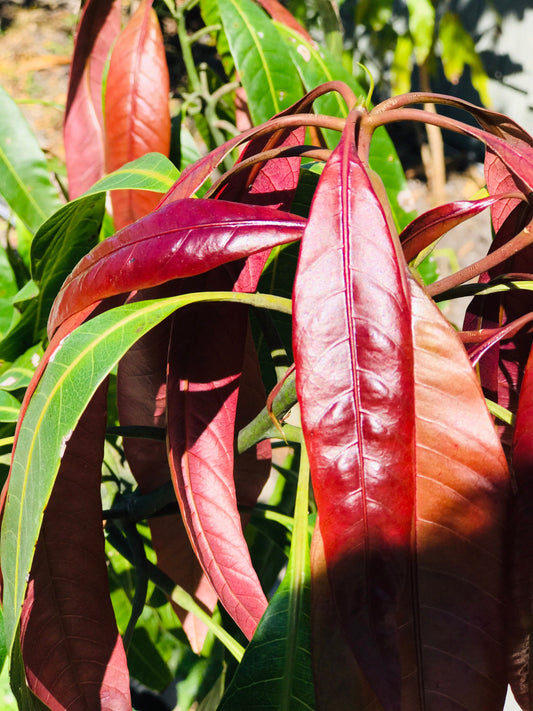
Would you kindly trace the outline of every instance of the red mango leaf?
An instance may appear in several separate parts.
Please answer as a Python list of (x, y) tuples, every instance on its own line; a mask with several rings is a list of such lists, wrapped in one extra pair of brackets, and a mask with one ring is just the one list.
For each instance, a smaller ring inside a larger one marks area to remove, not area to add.
[(165, 205), (180, 199), (191, 197), (205, 182), (217, 166), (238, 146), (255, 138), (255, 148), (251, 148), (247, 155), (254, 154), (262, 149), (264, 137), (277, 132), (278, 138), (274, 139), (275, 145), (281, 145), (279, 135), (286, 137), (289, 129), (297, 132), (300, 128), (298, 114), (304, 113), (310, 110), (315, 99), (330, 91), (337, 90), (343, 91), (341, 82), (333, 81), (322, 85), (307, 94), (297, 102), (265, 123), (258, 126), (254, 126), (229, 140), (209, 153), (204, 157), (184, 169), (175, 184), (162, 200), (159, 206)]
[(410, 309), (405, 264), (399, 246), (389, 231), (386, 216), (355, 150), (353, 120), (348, 121), (340, 143), (326, 165), (312, 203), (308, 226), (304, 232), (294, 290), (294, 344), (297, 389), (332, 593), (349, 642), (357, 660), (386, 710), (399, 708), (400, 676), (395, 609), (407, 575), (414, 496), (414, 393)]
[[(234, 476), (234, 447), (236, 411), (248, 324), (247, 310), (223, 304), (212, 304), (207, 309), (193, 307), (174, 317), (169, 352), (167, 387), (168, 406), (167, 417), (169, 457), (175, 489), (184, 522), (199, 560), (221, 602), (246, 635), (251, 638), (266, 607), (266, 600), (252, 565), (239, 514)], [(229, 265), (226, 270), (216, 270), (197, 278), (198, 287), (209, 291), (222, 289), (253, 290), (260, 275), (239, 274), (238, 265)]]
[[(506, 687), (504, 647), (504, 603), (506, 572), (504, 554), (510, 482), (506, 461), (477, 379), (458, 336), (417, 283), (411, 280), (414, 355), (416, 419), (416, 511), (414, 592), (411, 601), (414, 608), (413, 634), (415, 639), (419, 679), (423, 686), (424, 703), (428, 709), (448, 703), (447, 708), (502, 710)], [(412, 698), (419, 698), (419, 687), (415, 682), (411, 688)]]
[[(106, 168), (109, 173), (146, 153), (157, 152), (168, 156), (170, 148), (170, 118), (168, 102), (169, 90), (169, 79), (161, 30), (150, 0), (143, 0), (115, 44), (112, 53), (106, 82), (105, 109)], [(119, 229), (152, 211), (161, 199), (149, 191), (114, 191), (111, 196), (115, 226)]]
[(21, 616), (21, 644), (28, 686), (53, 711), (100, 709), (110, 711), (131, 710), (128, 667), (122, 641), (117, 629), (109, 594), (109, 583), (105, 560), (100, 487), (106, 420), (106, 387), (100, 387), (80, 420), (67, 444), (53, 490), (45, 512), (31, 570), (27, 593)]
[(86, 191), (105, 174), (105, 147), (102, 102), (102, 83), (105, 65), (113, 43), (120, 32), (121, 18), (121, 4), (119, 0), (88, 0), (83, 9), (81, 20), (76, 36), (75, 47), (70, 73), (63, 131), (70, 200), (74, 199)]
[[(120, 424), (124, 426), (166, 426), (166, 379), (167, 355), (170, 332), (170, 322), (166, 321), (153, 329), (135, 344), (120, 361), (117, 376), (117, 396)], [(158, 566), (177, 584), (194, 597), (195, 601), (207, 611), (212, 612), (216, 604), (217, 597), (204, 575), (192, 548), (180, 514), (170, 514), (153, 518), (148, 521), (151, 531), (153, 548), (156, 553)], [(130, 468), (142, 494), (149, 493), (170, 481), (170, 471), (165, 443), (145, 440), (138, 438), (126, 438), (123, 445)], [(201, 651), (208, 627), (194, 616), (173, 604), (193, 650), (197, 653)], [(165, 289), (160, 288), (149, 293), (137, 294), (134, 300), (163, 297)]]
[(260, 207), (215, 201), (211, 202), (207, 211), (205, 201), (186, 199), (166, 205), (101, 243), (82, 260), (66, 280), (51, 310), (48, 327), (50, 335), (66, 317), (94, 302), (118, 294), (151, 287), (173, 279), (191, 276), (280, 244), (285, 244), (300, 238), (305, 224), (304, 219), (266, 207)]
[(492, 195), (488, 197), (471, 201), (465, 200), (457, 201), (428, 210), (410, 222), (400, 234), (400, 239), (406, 261), (412, 261), (423, 250), (459, 224), (483, 211), (505, 197), (505, 195)]

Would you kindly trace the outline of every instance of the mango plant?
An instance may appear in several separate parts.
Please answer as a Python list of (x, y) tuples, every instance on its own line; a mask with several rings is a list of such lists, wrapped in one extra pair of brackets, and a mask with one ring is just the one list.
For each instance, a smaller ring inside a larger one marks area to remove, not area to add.
[[(13, 451), (1, 501), (2, 614), (12, 687), (20, 709), (141, 709), (130, 679), (157, 690), (177, 688), (176, 708), (218, 709), (502, 709), (508, 683), (522, 709), (531, 709), (530, 634), (532, 622), (531, 505), (531, 247), (533, 139), (511, 119), (457, 99), (433, 94), (404, 94), (371, 107), (351, 79), (324, 81), (324, 54), (275, 1), (263, 2), (273, 20), (251, 2), (202, 2), (204, 17), (211, 20), (228, 73), (239, 71), (252, 121), (227, 141), (221, 135), (229, 126), (213, 102), (208, 130), (198, 117), (198, 128), (215, 147), (196, 162), (172, 165), (162, 39), (150, 3), (144, 2), (122, 30), (118, 3), (91, 0), (84, 6), (71, 73), (65, 124), (69, 202), (62, 206), (41, 158), (21, 167), (8, 139), (2, 157), (8, 175), (34, 180), (44, 198), (38, 204), (31, 191), (6, 190), (5, 198), (17, 214), (19, 238), (29, 232), (31, 281), (25, 282), (23, 262), (11, 301), (17, 315), (0, 344), (2, 392), (25, 396), (2, 403), (3, 447)], [(401, 171), (383, 127), (407, 119), (474, 137), (485, 145), (487, 196), (440, 206), (409, 221), (398, 205)], [(489, 208), (495, 237), (489, 255), (459, 272), (434, 282), (420, 266), (432, 245), (449, 229)], [(264, 59), (263, 47), (277, 46), (287, 73), (294, 71), (308, 91), (280, 98), (283, 82), (271, 69), (281, 58)], [(448, 323), (435, 302), (473, 295), (462, 331)], [(195, 100), (212, 96), (190, 66), (182, 7), (175, 10)], [(115, 234), (105, 216), (104, 191), (112, 190)], [(479, 126), (446, 116), (446, 106), (465, 111)], [(428, 102), (445, 108), (439, 115), (418, 107)]]

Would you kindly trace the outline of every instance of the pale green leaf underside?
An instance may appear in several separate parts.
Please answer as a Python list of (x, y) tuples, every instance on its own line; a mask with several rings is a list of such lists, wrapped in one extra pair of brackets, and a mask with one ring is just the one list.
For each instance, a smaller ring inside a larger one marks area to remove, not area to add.
[(259, 294), (250, 295), (221, 292), (209, 292), (125, 305), (104, 313), (81, 326), (62, 341), (52, 356), (29, 404), (20, 430), (12, 465), (10, 485), (3, 522), (0, 552), (3, 563), (5, 628), (8, 648), (12, 646), (25, 593), (27, 575), (30, 570), (44, 510), (52, 489), (65, 445), (95, 390), (128, 349), (144, 334), (180, 307), (199, 301), (234, 301), (291, 313), (291, 300)]

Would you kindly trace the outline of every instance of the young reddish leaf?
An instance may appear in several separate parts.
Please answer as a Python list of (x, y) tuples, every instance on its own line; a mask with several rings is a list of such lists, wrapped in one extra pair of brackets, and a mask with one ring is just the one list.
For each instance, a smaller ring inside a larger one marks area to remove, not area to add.
[(400, 708), (400, 677), (395, 610), (407, 573), (414, 499), (414, 392), (410, 314), (405, 267), (399, 244), (389, 231), (386, 216), (355, 150), (353, 116), (348, 122), (339, 145), (324, 168), (312, 205), (308, 226), (304, 232), (294, 290), (294, 344), (297, 388), (331, 587), (342, 623), (354, 655), (386, 710)]
[[(153, 329), (135, 344), (120, 361), (117, 376), (117, 398), (121, 426), (166, 426), (166, 379), (167, 355), (170, 332), (170, 322), (166, 321)], [(154, 549), (157, 555), (158, 565), (174, 582), (191, 594), (206, 611), (212, 612), (218, 598), (206, 579), (194, 553), (180, 515), (170, 514), (149, 519)], [(148, 493), (170, 481), (170, 471), (165, 443), (133, 438), (126, 438), (123, 445), (129, 465), (142, 493)], [(175, 605), (174, 607), (195, 653), (200, 653), (208, 628), (194, 616)], [(148, 293), (138, 293), (134, 300), (164, 297), (170, 289), (159, 288)]]
[[(151, 6), (151, 0), (143, 0), (118, 39), (112, 51), (106, 85), (105, 103), (106, 147), (106, 167), (108, 172), (116, 170), (125, 164), (149, 152), (158, 152), (168, 156), (170, 148), (169, 78), (162, 35), (155, 12)], [(159, 202), (159, 195), (148, 191), (113, 191), (112, 199), (115, 226), (119, 229), (152, 211)]]
[[(225, 304), (211, 304), (209, 309), (193, 307), (173, 317), (173, 331), (169, 348), (167, 391), (169, 406), (167, 414), (169, 457), (176, 492), (183, 518), (196, 553), (221, 602), (246, 635), (250, 639), (266, 607), (266, 600), (252, 565), (239, 517), (234, 477), (234, 453), (235, 419), (247, 326), (247, 310)], [(205, 290), (233, 289), (237, 291), (254, 290), (255, 284), (244, 276), (238, 277), (238, 265), (234, 264), (198, 277), (198, 288)]]
[(414, 353), (416, 418), (416, 529), (413, 539), (415, 547), (412, 604), (414, 608), (413, 632), (418, 644), (418, 677), (422, 686), (411, 690), (417, 700), (422, 687), (424, 708), (462, 708), (474, 711), (481, 708), (491, 711), (501, 711), (506, 689), (503, 625), (506, 572), (504, 553), (510, 481), (505, 458), (476, 377), (457, 335), (416, 282), (411, 280)]
[(32, 567), (27, 593), (21, 616), (21, 645), (29, 688), (53, 711), (100, 709), (118, 711), (131, 709), (128, 668), (121, 638), (118, 632), (109, 595), (109, 584), (105, 560), (100, 487), (106, 420), (106, 387), (101, 387), (86, 410), (67, 444), (54, 488), (45, 512)]
[(48, 328), (51, 335), (65, 318), (95, 301), (117, 294), (158, 285), (172, 279), (185, 277), (208, 271), (220, 265), (300, 238), (306, 221), (302, 218), (268, 208), (213, 201), (207, 211), (205, 202), (193, 199), (185, 199), (166, 205), (101, 243), (82, 260), (66, 280), (51, 310)]
[[(298, 115), (310, 110), (315, 99), (331, 91), (339, 91), (349, 101), (349, 96), (345, 93), (346, 86), (339, 82), (333, 81), (322, 85), (307, 94), (296, 103), (265, 123), (251, 128), (234, 137), (215, 149), (193, 164), (186, 167), (175, 184), (162, 200), (159, 206), (163, 206), (175, 201), (190, 197), (202, 186), (217, 166), (237, 147), (243, 143), (255, 138), (257, 149), (250, 149), (249, 155), (262, 148), (264, 137), (276, 133), (285, 136), (290, 129), (298, 131), (302, 125), (317, 125), (326, 122), (340, 128), (343, 124), (342, 120), (330, 120), (325, 117), (311, 117), (317, 121), (312, 123), (309, 113), (300, 120)], [(278, 140), (275, 145), (280, 145)]]
[(119, 0), (88, 0), (83, 9), (81, 21), (77, 31), (74, 54), (70, 72), (69, 85), (63, 131), (70, 200), (74, 199), (90, 188), (105, 172), (105, 147), (102, 102), (102, 83), (105, 64), (113, 43), (120, 32), (121, 18), (121, 4)]
[(442, 205), (425, 212), (410, 222), (400, 235), (400, 239), (406, 260), (410, 261), (417, 257), (419, 253), (449, 231), (466, 220), (478, 214), (487, 208), (492, 206), (508, 194), (503, 195), (495, 195), (477, 200), (468, 201), (464, 200)]

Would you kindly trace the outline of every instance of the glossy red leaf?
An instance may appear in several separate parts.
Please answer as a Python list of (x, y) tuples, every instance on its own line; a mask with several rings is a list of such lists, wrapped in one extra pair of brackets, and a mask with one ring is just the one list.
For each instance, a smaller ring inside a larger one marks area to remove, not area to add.
[(487, 208), (492, 206), (503, 198), (499, 195), (492, 196), (472, 201), (464, 200), (442, 205), (424, 212), (409, 223), (400, 235), (400, 239), (406, 260), (410, 261), (417, 257), (420, 252), (452, 229), (466, 220), (478, 214)]
[(109, 594), (109, 583), (105, 560), (100, 487), (106, 420), (106, 387), (101, 387), (86, 410), (67, 444), (50, 500), (45, 511), (21, 616), (21, 643), (28, 686), (53, 711), (100, 709), (110, 711), (128, 711), (131, 707), (128, 669), (122, 641), (117, 629)]
[[(117, 396), (120, 424), (124, 426), (151, 426), (166, 427), (166, 381), (167, 355), (170, 332), (170, 322), (166, 321), (153, 329), (136, 343), (120, 361), (117, 376)], [(194, 553), (180, 515), (170, 514), (149, 519), (153, 545), (159, 567), (178, 585), (188, 592), (210, 614), (216, 605), (217, 597), (204, 575)], [(126, 438), (123, 445), (128, 463), (142, 493), (146, 494), (170, 482), (170, 471), (165, 443), (136, 438)], [(194, 652), (200, 653), (208, 628), (193, 615), (173, 605)], [(175, 293), (175, 289), (160, 287), (147, 293), (143, 292), (136, 294), (135, 301), (151, 298), (159, 298)]]
[(353, 145), (354, 124), (349, 120), (339, 145), (327, 163), (315, 193), (308, 224), (303, 237), (294, 290), (294, 345), (297, 389), (331, 588), (345, 632), (356, 658), (386, 710), (400, 708), (400, 671), (395, 614), (399, 594), (406, 581), (414, 500), (414, 390), (409, 296), (406, 279), (406, 268), (398, 241), (389, 232), (386, 216)]
[[(288, 132), (300, 130), (299, 114), (309, 111), (315, 99), (331, 91), (338, 91), (343, 92), (343, 86), (341, 82), (333, 81), (318, 87), (307, 94), (299, 101), (264, 124), (253, 127), (234, 137), (215, 149), (199, 160), (185, 168), (176, 182), (161, 201), (160, 206), (185, 198), (191, 197), (205, 182), (211, 174), (234, 149), (246, 142), (256, 138), (255, 148), (250, 149), (249, 155), (261, 150), (263, 138), (277, 132), (278, 137), (275, 141), (275, 145), (280, 145), (279, 135), (286, 136)], [(309, 123), (308, 117), (303, 124)]]
[(101, 243), (82, 260), (66, 280), (51, 310), (48, 328), (51, 335), (65, 318), (95, 301), (117, 294), (157, 285), (176, 278), (182, 278), (208, 271), (220, 265), (281, 244), (285, 244), (300, 238), (306, 221), (302, 218), (268, 208), (212, 201), (207, 211), (205, 202), (193, 199), (185, 199), (166, 205)]
[(412, 604), (414, 611), (412, 632), (415, 639), (419, 683), (411, 679), (411, 698), (419, 700), (421, 688), (423, 695), (422, 708), (459, 708), (469, 710), (501, 711), (506, 689), (504, 623), (504, 599), (507, 572), (504, 557), (510, 482), (506, 461), (477, 379), (458, 336), (416, 282), (411, 280), (415, 379), (416, 425), (416, 528), (413, 539), (415, 545)]
[(110, 49), (120, 32), (121, 22), (121, 2), (117, 0), (88, 0), (83, 9), (80, 23), (76, 35), (75, 48), (70, 72), (69, 83), (63, 130), (69, 192), (70, 200), (74, 199), (90, 188), (105, 172), (105, 146), (102, 101), (102, 83), (105, 65)]
[[(158, 152), (168, 156), (170, 148), (169, 79), (161, 30), (151, 0), (143, 0), (115, 44), (112, 53), (106, 82), (105, 109), (106, 168), (109, 173), (149, 152)], [(115, 225), (118, 230), (156, 208), (160, 198), (156, 193), (145, 191), (113, 191), (112, 200)]]
[[(176, 492), (184, 522), (199, 560), (222, 604), (247, 636), (251, 638), (266, 607), (266, 599), (252, 565), (247, 545), (243, 535), (234, 480), (234, 444), (236, 411), (248, 323), (247, 308), (217, 303), (208, 305), (196, 305), (174, 316), (169, 352), (167, 391), (169, 406), (167, 415), (169, 458)], [(239, 265), (233, 264), (198, 277), (198, 289), (248, 291), (254, 290), (260, 273), (251, 276), (246, 269), (239, 275)]]

